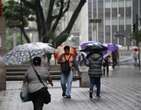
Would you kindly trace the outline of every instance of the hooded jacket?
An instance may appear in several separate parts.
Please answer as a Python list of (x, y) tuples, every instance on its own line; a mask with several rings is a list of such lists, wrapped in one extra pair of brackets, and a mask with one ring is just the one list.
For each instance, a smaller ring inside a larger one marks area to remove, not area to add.
[(89, 68), (88, 73), (90, 77), (101, 77), (102, 73), (102, 64), (103, 58), (101, 54), (99, 53), (93, 53), (89, 55), (88, 54), (86, 64)]

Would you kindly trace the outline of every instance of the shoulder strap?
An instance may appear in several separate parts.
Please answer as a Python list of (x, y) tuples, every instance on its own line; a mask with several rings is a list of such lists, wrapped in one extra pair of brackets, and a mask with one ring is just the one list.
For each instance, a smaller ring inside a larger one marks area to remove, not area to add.
[(65, 55), (64, 53), (64, 57), (66, 61), (69, 61), (72, 55), (70, 53), (68, 58), (67, 60)]
[[(35, 68), (32, 63), (31, 64), (33, 69), (37, 77), (41, 84), (45, 87), (47, 87), (42, 80), (40, 76)], [(30, 62), (33, 62), (32, 61), (32, 57), (30, 52), (28, 52), (30, 57)]]
[(47, 87), (42, 80), (40, 76), (34, 66), (32, 64), (32, 67), (37, 77), (41, 84), (45, 87)]

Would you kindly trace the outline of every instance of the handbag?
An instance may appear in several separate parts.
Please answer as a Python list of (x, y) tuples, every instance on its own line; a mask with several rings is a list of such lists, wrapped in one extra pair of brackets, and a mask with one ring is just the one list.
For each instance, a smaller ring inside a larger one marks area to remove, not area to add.
[(22, 86), (20, 94), (20, 99), (21, 97), (22, 102), (26, 102), (31, 101), (31, 100), (28, 90), (28, 83), (26, 82), (24, 82)]
[(45, 85), (40, 76), (32, 64), (32, 67), (35, 73), (38, 78), (38, 79), (40, 82), (44, 87), (41, 89), (43, 89), (42, 98), (43, 99), (43, 103), (47, 104), (51, 102), (51, 95), (48, 90), (48, 87)]

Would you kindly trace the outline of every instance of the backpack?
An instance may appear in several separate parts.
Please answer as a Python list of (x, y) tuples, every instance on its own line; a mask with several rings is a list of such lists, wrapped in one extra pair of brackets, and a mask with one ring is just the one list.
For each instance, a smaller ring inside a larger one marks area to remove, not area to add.
[(71, 70), (70, 63), (69, 65), (69, 60), (71, 57), (71, 56), (70, 54), (68, 59), (67, 60), (64, 54), (63, 55), (64, 59), (65, 57), (65, 62), (61, 63), (61, 72), (62, 70), (63, 74), (68, 75), (69, 75), (69, 74)]

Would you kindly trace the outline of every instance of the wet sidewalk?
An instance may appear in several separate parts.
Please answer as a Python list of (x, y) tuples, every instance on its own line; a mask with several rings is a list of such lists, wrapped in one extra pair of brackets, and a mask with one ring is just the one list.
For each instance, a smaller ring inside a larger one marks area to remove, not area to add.
[[(93, 100), (90, 100), (88, 96), (88, 88), (79, 88), (78, 82), (77, 81), (73, 82), (72, 95), (72, 99), (65, 99), (61, 97), (62, 92), (60, 87), (59, 82), (55, 82), (55, 87), (53, 88), (49, 88), (50, 93), (51, 91), (52, 97), (52, 102), (49, 104), (44, 106), (44, 110), (94, 110), (141, 110), (141, 72), (139, 72), (138, 68), (136, 68), (132, 66), (119, 66), (121, 67), (116, 67), (116, 69), (112, 71), (112, 74), (108, 77), (104, 77), (102, 78), (102, 82), (101, 99), (97, 100), (94, 96)], [(7, 82), (7, 89), (6, 91), (0, 92), (0, 110), (31, 110), (33, 109), (32, 104), (31, 102), (23, 103), (21, 101), (19, 95), (20, 90), (22, 82)]]

